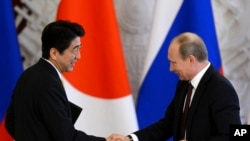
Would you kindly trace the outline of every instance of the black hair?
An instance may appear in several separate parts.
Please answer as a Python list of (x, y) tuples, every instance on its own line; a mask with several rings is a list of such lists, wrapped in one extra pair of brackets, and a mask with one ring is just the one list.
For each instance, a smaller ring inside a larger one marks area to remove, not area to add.
[(51, 48), (55, 48), (62, 54), (64, 50), (68, 48), (72, 40), (73, 40), (77, 37), (81, 37), (85, 35), (85, 31), (83, 27), (79, 24), (72, 22), (64, 20), (58, 20), (48, 24), (43, 30), (41, 39), (42, 43), (42, 57), (46, 59), (48, 59), (50, 55), (49, 53)]

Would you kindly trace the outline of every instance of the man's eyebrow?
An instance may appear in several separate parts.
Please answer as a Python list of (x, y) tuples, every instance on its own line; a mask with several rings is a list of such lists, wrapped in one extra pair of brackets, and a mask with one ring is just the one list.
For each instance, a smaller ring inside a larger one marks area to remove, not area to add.
[(75, 49), (76, 48), (80, 48), (81, 47), (81, 43), (80, 45), (77, 45), (73, 48)]

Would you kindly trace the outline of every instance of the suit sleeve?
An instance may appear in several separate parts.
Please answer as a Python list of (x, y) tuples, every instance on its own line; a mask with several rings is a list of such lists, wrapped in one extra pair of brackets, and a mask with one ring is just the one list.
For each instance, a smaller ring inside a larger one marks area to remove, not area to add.
[[(171, 120), (167, 119), (169, 118), (170, 115), (168, 115), (168, 117), (165, 117), (161, 119), (157, 122), (156, 122), (149, 126), (134, 133), (137, 137), (138, 137), (139, 141), (165, 141), (166, 139), (171, 137), (173, 132), (173, 122), (169, 122), (173, 120)], [(170, 112), (169, 110), (168, 112)]]
[(64, 91), (60, 86), (61, 85), (54, 85), (49, 88), (49, 91), (44, 91), (39, 100), (39, 108), (37, 109), (41, 109), (38, 113), (40, 114), (41, 118), (45, 125), (45, 127), (50, 133), (54, 140), (67, 141), (81, 141), (85, 140), (92, 141), (105, 141), (105, 139), (104, 138), (92, 136), (85, 133), (81, 131), (76, 130), (73, 125), (73, 123), (71, 117), (70, 107), (69, 102)]
[[(183, 82), (179, 81), (177, 84), (177, 86), (175, 94), (173, 99), (167, 108), (166, 113), (165, 111), (165, 116), (157, 122), (156, 122), (149, 126), (145, 128), (134, 133), (134, 134), (138, 137), (139, 141), (165, 141), (177, 133), (175, 133), (176, 129), (176, 125), (179, 118), (178, 117), (181, 112), (180, 110), (180, 113), (176, 113), (179, 111), (177, 109), (181, 108), (182, 110), (182, 104), (180, 104), (181, 100), (181, 94), (180, 96), (182, 90), (181, 85), (183, 85)], [(150, 115), (150, 110), (149, 113)]]
[[(169, 106), (168, 106), (164, 117), (158, 121), (147, 127), (134, 133), (138, 137), (139, 141), (164, 141), (167, 139), (168, 139), (173, 136), (175, 130), (174, 130), (176, 122), (176, 104), (178, 100), (178, 95), (175, 95)], [(149, 113), (150, 115), (150, 110)]]
[(212, 141), (218, 140), (218, 139), (222, 141), (224, 140), (228, 140), (229, 134), (229, 129), (231, 124), (241, 124), (239, 113), (240, 109), (239, 104), (239, 100), (236, 92), (230, 82), (226, 80), (222, 79), (223, 80), (217, 80), (218, 83), (215, 83), (213, 87), (214, 87), (213, 91), (211, 92), (212, 94), (210, 104), (211, 111), (212, 113), (212, 117), (215, 123), (217, 131), (219, 136), (210, 138), (209, 140)]

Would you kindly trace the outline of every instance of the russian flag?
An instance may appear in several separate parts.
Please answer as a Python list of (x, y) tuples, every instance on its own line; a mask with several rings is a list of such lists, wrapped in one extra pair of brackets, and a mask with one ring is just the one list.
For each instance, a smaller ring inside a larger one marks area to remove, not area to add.
[(151, 37), (149, 43), (149, 48), (142, 80), (137, 103), (137, 116), (140, 128), (143, 128), (159, 120), (164, 114), (166, 109), (173, 97), (173, 96), (178, 78), (176, 75), (169, 71), (169, 63), (167, 59), (167, 52), (170, 42), (174, 37), (183, 32), (193, 32), (199, 35), (204, 41), (207, 47), (209, 55), (209, 59), (216, 69), (221, 71), (221, 62), (217, 40), (215, 27), (212, 8), (210, 0), (177, 0), (173, 1), (165, 0), (157, 0), (155, 9), (153, 25), (152, 26)]
[(11, 1), (7, 0), (4, 0), (0, 1), (0, 20), (1, 18), (0, 27), (0, 50), (1, 48), (0, 55), (0, 67), (1, 65), (0, 74), (0, 127), (0, 141), (9, 141), (13, 140), (8, 134), (5, 129), (4, 124), (4, 119), (11, 97), (13, 89), (19, 76), (23, 70), (20, 52), (19, 49), (16, 30), (15, 26), (13, 9)]
[(69, 73), (64, 73), (64, 84), (69, 100), (83, 109), (78, 119), (75, 124), (76, 128), (82, 130), (88, 134), (103, 136), (107, 136), (114, 132), (123, 134), (127, 134), (137, 130), (138, 128), (134, 103), (132, 97), (127, 74), (124, 57), (119, 34), (113, 2), (112, 0), (90, 1), (92, 0), (78, 0), (74, 1), (68, 0), (62, 0), (59, 6), (57, 17), (57, 19), (61, 19), (68, 20), (79, 23), (86, 29), (86, 35), (82, 39), (81, 59), (77, 63), (73, 71)]

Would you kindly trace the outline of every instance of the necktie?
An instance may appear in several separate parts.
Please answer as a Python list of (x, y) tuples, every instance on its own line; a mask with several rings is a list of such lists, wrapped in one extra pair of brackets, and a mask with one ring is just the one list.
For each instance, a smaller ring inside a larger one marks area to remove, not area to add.
[(188, 84), (187, 93), (186, 100), (184, 110), (182, 114), (181, 122), (180, 133), (180, 139), (185, 139), (185, 133), (186, 125), (187, 117), (189, 109), (190, 101), (193, 87), (191, 83)]

